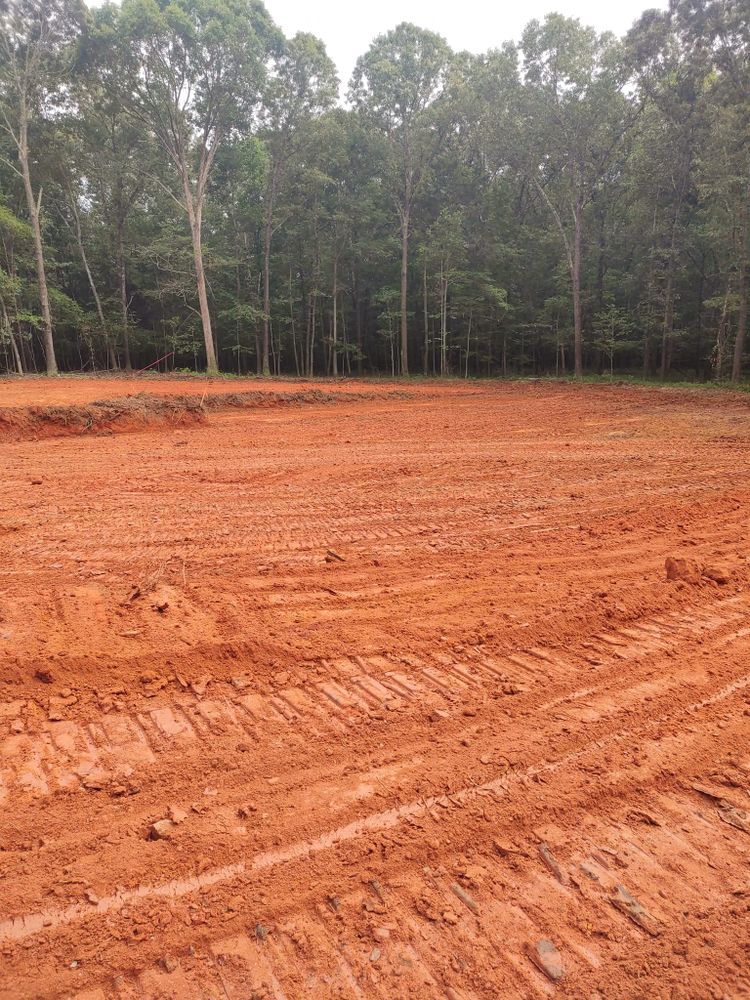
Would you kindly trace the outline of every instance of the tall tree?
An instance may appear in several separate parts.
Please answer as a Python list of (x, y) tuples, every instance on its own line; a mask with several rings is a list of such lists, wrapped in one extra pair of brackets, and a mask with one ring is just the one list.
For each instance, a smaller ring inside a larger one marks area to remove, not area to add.
[(180, 193), (173, 196), (188, 216), (208, 374), (216, 374), (218, 369), (206, 281), (202, 242), (202, 223), (209, 178), (218, 149), (232, 134), (247, 128), (256, 109), (265, 79), (265, 65), (270, 51), (278, 45), (280, 37), (260, 0), (124, 0), (121, 17), (121, 32), (130, 39), (130, 58), (135, 70), (131, 104), (132, 112), (153, 132), (167, 154), (177, 174)]
[(711, 122), (718, 139), (708, 166), (711, 172), (720, 174), (715, 179), (731, 221), (730, 241), (733, 245), (732, 269), (736, 278), (737, 318), (730, 380), (737, 383), (741, 376), (748, 321), (748, 300), (750, 292), (750, 10), (745, 0), (681, 0), (672, 5), (677, 28), (689, 59), (715, 71), (711, 79)]
[(622, 153), (624, 138), (635, 117), (622, 91), (627, 78), (614, 36), (597, 34), (593, 29), (582, 26), (579, 21), (549, 14), (543, 23), (532, 21), (524, 31), (522, 42), (524, 84), (519, 120), (520, 157), (528, 178), (551, 213), (562, 239), (571, 283), (573, 306), (575, 375), (583, 375), (583, 324), (581, 290), (584, 212), (612, 167), (613, 159)]
[(263, 306), (264, 312), (261, 369), (263, 375), (270, 374), (269, 348), (270, 300), (270, 259), (273, 234), (277, 224), (275, 216), (278, 198), (289, 167), (295, 157), (302, 155), (308, 143), (307, 122), (333, 105), (339, 84), (334, 65), (327, 55), (322, 42), (310, 34), (299, 33), (283, 44), (275, 59), (265, 92), (261, 114), (270, 160), (264, 196), (264, 256), (263, 269), (264, 287)]
[(30, 148), (30, 130), (39, 125), (60, 93), (60, 88), (70, 67), (73, 45), (81, 29), (83, 9), (78, 0), (5, 0), (0, 6), (0, 126), (10, 139), (15, 152), (17, 165), (5, 159), (22, 181), (33, 238), (39, 298), (43, 324), (44, 349), (47, 373), (54, 376), (58, 371), (54, 340), (41, 220), (42, 188), (36, 190), (32, 173), (32, 152)]
[(398, 210), (401, 238), (400, 313), (400, 369), (402, 376), (409, 373), (408, 344), (408, 260), (412, 210), (426, 173), (446, 138), (447, 128), (436, 113), (446, 82), (451, 60), (451, 50), (439, 35), (407, 23), (402, 23), (393, 30), (376, 38), (368, 51), (357, 61), (350, 86), (350, 100), (385, 137), (389, 153), (388, 182)]

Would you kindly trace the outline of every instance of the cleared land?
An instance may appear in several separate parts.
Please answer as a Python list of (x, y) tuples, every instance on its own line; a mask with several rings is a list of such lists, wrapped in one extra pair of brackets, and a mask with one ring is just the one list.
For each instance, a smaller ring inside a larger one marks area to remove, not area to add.
[[(283, 1000), (339, 998), (726, 998), (749, 996), (750, 848), (750, 409), (742, 397), (557, 385), (379, 387), (351, 386), (352, 398), (277, 400), (273, 408), (213, 409), (187, 429), (173, 411), (151, 429), (118, 434), (110, 427), (33, 440), (39, 427), (11, 422), (16, 439), (1, 443), (0, 532), (0, 996), (7, 998)], [(33, 403), (67, 407), (115, 397), (122, 382), (33, 384)], [(32, 402), (26, 384), (0, 384), (0, 401), (18, 407)], [(691, 559), (692, 582), (666, 579), (665, 558)], [(169, 383), (168, 393), (201, 395), (207, 387)], [(270, 392), (300, 392), (314, 387), (271, 382)]]

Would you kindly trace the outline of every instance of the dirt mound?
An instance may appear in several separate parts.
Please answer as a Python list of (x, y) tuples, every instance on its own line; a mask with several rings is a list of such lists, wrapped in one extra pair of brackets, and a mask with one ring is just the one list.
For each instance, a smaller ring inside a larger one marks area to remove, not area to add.
[[(203, 422), (209, 412), (222, 409), (287, 406), (334, 403), (342, 401), (367, 400), (374, 398), (372, 393), (328, 392), (315, 389), (295, 392), (254, 391), (197, 395), (176, 395), (166, 396), (143, 393), (111, 399), (96, 400), (84, 405), (59, 405), (0, 408), (0, 441), (36, 439), (61, 436), (135, 431), (160, 426), (187, 426)], [(394, 395), (408, 398), (410, 394), (403, 392)]]

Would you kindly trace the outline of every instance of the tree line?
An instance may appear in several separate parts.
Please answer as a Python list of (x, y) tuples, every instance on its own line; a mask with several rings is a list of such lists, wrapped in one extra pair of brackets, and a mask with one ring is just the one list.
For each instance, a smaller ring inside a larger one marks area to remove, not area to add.
[(335, 68), (319, 39), (303, 32), (286, 39), (260, 0), (129, 0), (89, 10), (78, 0), (0, 0), (0, 363), (9, 371), (183, 369), (268, 374), (329, 375), (374, 373), (478, 376), (631, 372), (649, 377), (742, 378), (746, 355), (750, 202), (750, 7), (745, 0), (672, 0), (668, 11), (646, 11), (622, 39), (556, 14), (529, 23), (520, 40), (478, 55), (452, 51), (438, 34), (404, 23), (376, 39), (358, 60), (343, 101)]

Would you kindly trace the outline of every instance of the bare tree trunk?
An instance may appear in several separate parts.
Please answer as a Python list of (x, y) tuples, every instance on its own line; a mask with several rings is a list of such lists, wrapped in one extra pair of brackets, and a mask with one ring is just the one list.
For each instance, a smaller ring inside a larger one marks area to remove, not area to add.
[(20, 375), (24, 374), (24, 370), (22, 360), (15, 341), (15, 338), (9, 316), (4, 302), (0, 298), (0, 306), (2, 309), (2, 324), (7, 331), (17, 373)]
[(401, 284), (400, 307), (400, 359), (401, 375), (409, 375), (408, 358), (408, 327), (407, 304), (408, 278), (408, 252), (410, 217), (411, 204), (408, 198), (402, 209), (401, 218), (402, 251), (401, 256)]
[(658, 211), (658, 196), (654, 204), (649, 258), (648, 277), (646, 285), (646, 314), (643, 324), (643, 377), (648, 378), (652, 373), (651, 329), (652, 305), (654, 300), (655, 266), (656, 238)]
[(52, 322), (45, 268), (44, 253), (40, 222), (41, 190), (37, 199), (35, 199), (31, 182), (28, 149), (28, 115), (24, 96), (21, 103), (21, 114), (19, 131), (18, 154), (29, 215), (32, 229), (39, 296), (43, 323), (43, 341), (47, 374), (51, 376), (59, 374), (55, 353)]
[(15, 337), (11, 328), (9, 326), (8, 330), (11, 348), (18, 375), (24, 375), (24, 370), (22, 360), (15, 341)]
[(747, 326), (748, 312), (748, 272), (747, 249), (748, 241), (750, 188), (749, 186), (743, 210), (743, 220), (740, 238), (740, 248), (738, 278), (739, 309), (732, 367), (731, 382), (740, 382), (742, 371), (742, 364)]
[(346, 321), (346, 313), (343, 309), (342, 314), (343, 352), (344, 366), (344, 371), (343, 373), (350, 377), (351, 375), (351, 364)]
[(202, 251), (202, 200), (199, 196), (197, 203), (193, 196), (185, 169), (183, 173), (183, 184), (192, 240), (197, 287), (206, 354), (206, 370), (208, 375), (213, 376), (218, 375), (218, 367), (213, 338), (211, 320), (206, 288), (205, 273)]
[(314, 347), (316, 316), (317, 294), (314, 290), (312, 296), (312, 303), (311, 330), (309, 344), (309, 350), (307, 368), (307, 373), (310, 378), (314, 373), (313, 369)]
[(674, 285), (675, 259), (677, 243), (677, 235), (681, 211), (687, 188), (691, 161), (688, 157), (688, 163), (684, 164), (671, 231), (665, 300), (664, 318), (662, 332), (662, 346), (660, 372), (660, 377), (663, 382), (668, 372), (671, 360), (672, 337), (674, 324)]
[[(107, 358), (107, 365), (111, 363), (112, 353), (110, 341), (106, 326), (106, 322), (100, 298), (89, 264), (83, 240), (79, 213), (74, 194), (71, 190), (69, 194), (75, 229), (76, 241), (81, 259), (94, 300), (102, 332)], [(92, 353), (92, 364), (94, 359)]]
[(731, 286), (731, 277), (728, 277), (721, 315), (718, 324), (714, 349), (714, 378), (720, 380), (723, 374), (729, 322), (728, 317), (728, 309)]
[(671, 251), (668, 267), (668, 274), (665, 292), (665, 308), (662, 329), (661, 361), (660, 366), (660, 380), (665, 381), (668, 368), (669, 350), (674, 321), (674, 309), (673, 282), (674, 271), (672, 259), (673, 255)]
[(355, 327), (355, 335), (357, 347), (357, 357), (356, 361), (357, 373), (360, 377), (363, 372), (362, 329), (362, 306), (361, 297), (359, 291), (359, 284), (357, 272), (352, 268), (352, 299)]
[(270, 335), (270, 260), (272, 233), (272, 216), (269, 210), (266, 220), (264, 231), (263, 295), (263, 308), (264, 314), (263, 323), (262, 346), (261, 373), (265, 376), (270, 376), (270, 361), (269, 357)]
[(583, 375), (582, 352), (582, 317), (580, 287), (583, 198), (578, 194), (571, 207), (574, 224), (574, 229), (572, 246), (559, 213), (536, 177), (531, 177), (535, 187), (552, 213), (564, 244), (571, 280), (574, 317), (574, 364), (576, 378)]
[(447, 307), (448, 287), (447, 266), (444, 273), (442, 261), (441, 263), (441, 375), (445, 377), (448, 373), (447, 356)]
[(425, 249), (424, 259), (423, 278), (423, 301), (424, 323), (424, 345), (423, 368), (424, 375), (428, 377), (429, 371), (429, 322), (428, 299), (427, 264), (427, 254)]
[(337, 341), (338, 337), (337, 324), (338, 270), (338, 256), (334, 253), (333, 268), (333, 286), (332, 290), (333, 300), (332, 331), (332, 375), (338, 376)]
[(293, 295), (292, 270), (290, 265), (289, 274), (289, 297), (290, 325), (296, 374), (299, 377), (301, 373), (300, 368), (297, 345)]
[(125, 371), (130, 372), (132, 368), (129, 339), (129, 331), (128, 308), (123, 231), (122, 223), (118, 223), (117, 232), (117, 255), (120, 301)]
[(581, 254), (582, 206), (577, 203), (574, 215), (574, 235), (571, 274), (574, 321), (574, 369), (576, 377), (581, 377), (583, 373), (582, 346), (582, 316), (580, 282)]

